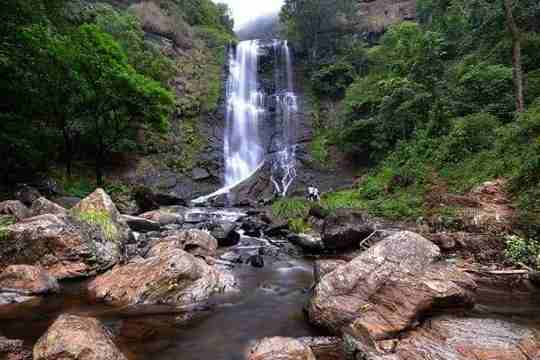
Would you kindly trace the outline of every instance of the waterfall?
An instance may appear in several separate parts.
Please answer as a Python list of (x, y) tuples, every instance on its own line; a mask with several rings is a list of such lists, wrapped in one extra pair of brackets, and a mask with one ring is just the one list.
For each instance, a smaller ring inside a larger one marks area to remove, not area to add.
[[(262, 169), (265, 163), (271, 163), (271, 179), (276, 195), (285, 196), (296, 177), (296, 115), (298, 111), (297, 97), (294, 91), (294, 77), (291, 51), (286, 41), (276, 40), (269, 44), (254, 40), (241, 42), (229, 51), (229, 75), (226, 88), (227, 107), (224, 140), (224, 187), (212, 194), (193, 200), (194, 203), (203, 203), (217, 196), (227, 194), (238, 185)], [(267, 68), (259, 69), (261, 55), (270, 56), (273, 62), (273, 87), (264, 82), (263, 87), (259, 78), (259, 70), (264, 75)], [(276, 134), (259, 133), (260, 128), (268, 128), (269, 123), (273, 125)], [(264, 144), (270, 143), (272, 151), (268, 152)]]
[(273, 45), (275, 54), (274, 77), (276, 92), (275, 96), (277, 109), (276, 122), (280, 129), (281, 136), (276, 139), (278, 151), (274, 155), (271, 179), (276, 192), (281, 196), (286, 196), (289, 189), (296, 177), (296, 117), (298, 110), (297, 96), (294, 91), (293, 79), (292, 60), (291, 53), (287, 41), (280, 41), (276, 40)]
[(259, 42), (255, 40), (240, 42), (236, 48), (236, 52), (231, 51), (229, 60), (230, 66), (230, 72), (227, 87), (227, 103), (226, 126), (224, 141), (225, 175), (225, 187), (229, 187), (249, 177), (264, 160), (264, 154), (259, 135), (259, 120), (263, 118), (265, 111), (264, 104), (266, 96), (259, 90), (258, 73)]

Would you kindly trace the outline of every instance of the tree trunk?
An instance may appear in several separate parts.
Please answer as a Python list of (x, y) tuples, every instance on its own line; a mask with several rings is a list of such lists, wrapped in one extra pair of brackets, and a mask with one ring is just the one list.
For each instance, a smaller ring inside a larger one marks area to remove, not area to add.
[(520, 31), (515, 21), (512, 10), (513, 0), (504, 0), (504, 4), (506, 15), (507, 25), (512, 36), (513, 46), (512, 62), (513, 64), (513, 77), (515, 97), (516, 107), (516, 112), (525, 112), (525, 106), (523, 84), (523, 74), (521, 52), (521, 36)]

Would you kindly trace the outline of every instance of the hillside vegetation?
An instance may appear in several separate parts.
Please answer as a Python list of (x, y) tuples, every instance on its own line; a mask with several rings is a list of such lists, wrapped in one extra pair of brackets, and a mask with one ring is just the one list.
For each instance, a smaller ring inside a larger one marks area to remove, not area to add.
[(104, 169), (113, 153), (134, 153), (145, 154), (171, 148), (171, 143), (185, 127), (184, 123), (216, 109), (221, 90), (221, 80), (225, 46), (235, 39), (229, 9), (224, 5), (217, 5), (209, 0), (186, 1), (176, 0), (154, 2), (53, 0), (49, 1), (7, 0), (0, 16), (0, 88), (4, 95), (0, 103), (0, 153), (2, 157), (3, 183), (8, 184), (34, 177), (36, 173), (46, 173), (58, 164), (64, 164), (68, 179), (79, 165), (92, 164), (98, 185), (104, 182)]
[(540, 60), (540, 6), (537, 1), (523, 0), (506, 1), (422, 0), (417, 1), (418, 22), (405, 21), (392, 26), (374, 43), (366, 44), (347, 29), (348, 8), (356, 6), (353, 1), (327, 1), (324, 8), (298, 6), (298, 0), (288, 0), (280, 15), (288, 37), (294, 42), (309, 71), (315, 115), (319, 124), (315, 141), (317, 153), (325, 153), (321, 146), (335, 146), (366, 166), (366, 172), (359, 179), (357, 188), (344, 193), (328, 194), (323, 207), (361, 207), (375, 214), (396, 219), (416, 220), (431, 216), (445, 216), (455, 214), (454, 205), (434, 200), (437, 194), (465, 194), (483, 182), (503, 178), (517, 208), (519, 225), (531, 239), (538, 236), (540, 224)]

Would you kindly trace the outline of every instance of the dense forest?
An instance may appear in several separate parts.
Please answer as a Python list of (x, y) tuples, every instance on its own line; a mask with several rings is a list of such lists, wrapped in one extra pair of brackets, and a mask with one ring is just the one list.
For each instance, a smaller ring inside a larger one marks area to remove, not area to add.
[(309, 1), (287, 0), (281, 14), (287, 37), (292, 39), (307, 68), (315, 117), (318, 121), (317, 136), (312, 148), (322, 162), (328, 161), (328, 149), (335, 145), (371, 170), (361, 180), (357, 190), (338, 193), (328, 197), (329, 206), (356, 206), (368, 209), (373, 213), (394, 218), (418, 218), (434, 215), (456, 215), (454, 207), (434, 198), (439, 193), (464, 193), (482, 182), (499, 178), (506, 178), (520, 212), (520, 223), (529, 230), (529, 237), (537, 236), (540, 219), (540, 48), (540, 6), (537, 1), (520, 0), (504, 1), (423, 0), (417, 2), (417, 22), (402, 21), (375, 36), (366, 36), (362, 22), (351, 18), (355, 1)]
[[(139, 3), (134, 1), (41, 1), (9, 0), (3, 5), (0, 32), (0, 66), (2, 99), (0, 105), (0, 153), (2, 157), (2, 183), (9, 184), (28, 180), (41, 173), (45, 177), (60, 173), (59, 179), (64, 179), (68, 186), (75, 167), (86, 169), (93, 166), (97, 184), (104, 185), (104, 166), (109, 162), (112, 153), (125, 152), (147, 153), (160, 146), (167, 146), (167, 129), (178, 126), (179, 121), (215, 109), (221, 90), (221, 75), (226, 45), (235, 40), (232, 17), (226, 5), (217, 5), (209, 0), (186, 1), (178, 0)], [(172, 82), (180, 79), (186, 83), (183, 88), (173, 87)]]

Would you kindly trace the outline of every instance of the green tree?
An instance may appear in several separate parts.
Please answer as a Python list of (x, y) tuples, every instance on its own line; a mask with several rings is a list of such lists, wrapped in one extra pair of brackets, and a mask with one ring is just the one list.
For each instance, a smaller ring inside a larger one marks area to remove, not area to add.
[(103, 184), (103, 172), (106, 156), (111, 150), (122, 148), (133, 135), (138, 125), (148, 125), (158, 130), (164, 130), (168, 124), (168, 120), (173, 110), (174, 100), (173, 95), (157, 82), (137, 73), (129, 63), (125, 54), (111, 36), (103, 32), (96, 25), (83, 25), (70, 36), (70, 42), (73, 47), (75, 56), (71, 65), (79, 75), (82, 89), (79, 101), (79, 105), (87, 110), (83, 118), (84, 133), (95, 148), (96, 179), (98, 184)]

